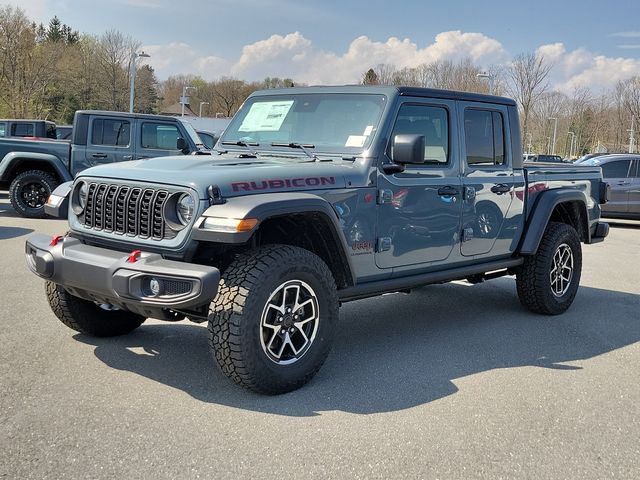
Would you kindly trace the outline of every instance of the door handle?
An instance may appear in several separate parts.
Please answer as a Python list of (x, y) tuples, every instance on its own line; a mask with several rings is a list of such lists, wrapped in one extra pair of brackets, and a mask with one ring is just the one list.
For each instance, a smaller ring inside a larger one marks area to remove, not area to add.
[(491, 186), (491, 191), (496, 194), (501, 195), (507, 193), (511, 191), (511, 186), (506, 184), (497, 184), (492, 187)]
[(627, 185), (631, 183), (630, 181), (620, 181), (616, 184), (619, 185)]
[(107, 154), (103, 153), (96, 153), (91, 155), (93, 156), (91, 157), (96, 158), (107, 158)]
[(123, 160), (128, 161), (126, 160), (131, 160), (133, 159), (133, 155), (125, 155), (121, 158), (123, 158)]
[(443, 196), (454, 196), (458, 194), (459, 193), (458, 189), (455, 188), (450, 186), (446, 186), (439, 189), (438, 190), (438, 195)]

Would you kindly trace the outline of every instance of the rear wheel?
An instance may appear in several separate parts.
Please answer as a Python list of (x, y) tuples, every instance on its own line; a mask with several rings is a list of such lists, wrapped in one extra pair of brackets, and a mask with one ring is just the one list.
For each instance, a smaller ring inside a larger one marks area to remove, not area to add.
[(30, 170), (18, 174), (13, 180), (10, 185), (9, 194), (11, 203), (15, 210), (22, 216), (30, 218), (44, 218), (46, 215), (44, 211), (44, 206), (49, 196), (58, 184), (55, 178), (50, 174), (46, 172), (38, 170)]
[(552, 222), (548, 225), (536, 254), (526, 258), (516, 277), (517, 290), (520, 301), (523, 305), (533, 312), (551, 315), (556, 315), (565, 312), (571, 305), (577, 292), (581, 275), (582, 260), (580, 239), (575, 229), (570, 225)]
[(213, 356), (222, 372), (239, 384), (257, 392), (267, 394), (278, 394), (297, 389), (309, 381), (321, 367), (328, 354), (338, 318), (338, 302), (335, 282), (327, 265), (313, 253), (298, 247), (272, 244), (239, 256), (223, 274), (218, 295), (212, 304), (209, 320), (210, 344)]
[(47, 281), (45, 287), (50, 307), (59, 320), (68, 327), (78, 332), (96, 337), (107, 337), (123, 335), (129, 333), (139, 327), (147, 318), (122, 310), (113, 309), (106, 305), (100, 306), (92, 302), (71, 295), (60, 285)]

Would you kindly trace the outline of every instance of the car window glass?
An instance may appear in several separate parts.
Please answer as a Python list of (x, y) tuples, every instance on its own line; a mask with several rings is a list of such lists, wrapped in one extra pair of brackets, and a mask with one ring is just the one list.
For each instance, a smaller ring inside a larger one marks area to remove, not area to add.
[(4, 137), (6, 134), (6, 124), (4, 123), (0, 123), (0, 136)]
[(177, 127), (169, 124), (144, 122), (142, 125), (142, 147), (145, 148), (155, 149), (174, 150), (177, 148), (177, 139), (181, 137), (181, 135)]
[(636, 160), (634, 161), (635, 165), (635, 168), (632, 167), (632, 172), (631, 176), (638, 178), (640, 177), (640, 160)]
[(448, 120), (448, 113), (445, 108), (432, 106), (418, 105), (410, 105), (406, 104), (401, 107), (396, 120), (392, 134), (391, 149), (390, 154), (393, 158), (393, 138), (399, 134), (417, 134), (425, 136), (425, 152), (424, 156), (425, 164), (431, 164), (442, 165), (447, 164), (448, 160), (449, 143)]
[(601, 165), (603, 172), (603, 178), (626, 178), (629, 171), (630, 160), (620, 160), (606, 163)]
[(465, 139), (467, 164), (477, 166), (503, 165), (505, 161), (504, 134), (504, 124), (502, 114), (498, 112), (474, 109), (469, 109), (465, 111)]
[(56, 126), (53, 124), (46, 124), (46, 137), (48, 138), (55, 139), (57, 138), (56, 133)]
[(14, 136), (23, 137), (28, 136), (32, 137), (35, 133), (34, 124), (26, 123), (14, 123), (11, 128), (11, 135)]
[(92, 138), (92, 144), (95, 145), (118, 146), (128, 146), (130, 142), (130, 123), (124, 120), (106, 119), (94, 119), (93, 123)]

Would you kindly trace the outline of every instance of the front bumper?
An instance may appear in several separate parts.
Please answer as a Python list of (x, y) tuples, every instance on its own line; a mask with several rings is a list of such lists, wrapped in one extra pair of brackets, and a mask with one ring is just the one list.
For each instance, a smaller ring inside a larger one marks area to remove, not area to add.
[(120, 252), (87, 245), (72, 237), (63, 238), (56, 242), (49, 236), (35, 233), (28, 237), (25, 247), (26, 262), (31, 271), (42, 278), (63, 286), (73, 295), (96, 302), (109, 304), (147, 316), (154, 316), (168, 310), (192, 310), (207, 304), (216, 297), (221, 271), (213, 267), (166, 260), (158, 254), (142, 252), (131, 261), (130, 255)]

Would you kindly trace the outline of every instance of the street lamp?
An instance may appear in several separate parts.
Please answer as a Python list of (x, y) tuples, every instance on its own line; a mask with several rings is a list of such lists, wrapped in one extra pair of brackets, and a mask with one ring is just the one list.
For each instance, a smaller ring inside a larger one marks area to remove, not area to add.
[(135, 87), (136, 67), (136, 58), (150, 58), (150, 56), (143, 51), (139, 53), (135, 52), (132, 53), (130, 64), (130, 92), (129, 113), (133, 113), (134, 103), (134, 91)]
[(185, 110), (185, 106), (187, 95), (188, 90), (192, 89), (193, 90), (197, 90), (197, 87), (184, 85), (183, 87), (181, 101), (182, 106), (181, 111), (181, 116), (184, 117)]
[(554, 120), (554, 130), (553, 135), (552, 150), (551, 154), (554, 155), (555, 155), (556, 136), (557, 130), (557, 124), (558, 120), (557, 117), (549, 117), (548, 120)]
[(489, 87), (489, 94), (493, 96), (494, 90), (494, 81), (496, 77), (496, 75), (488, 73), (489, 72), (481, 72), (476, 75), (477, 78), (484, 78), (488, 79)]
[[(571, 159), (573, 155), (573, 146), (575, 137), (575, 133), (571, 131), (569, 131), (568, 134), (572, 136), (571, 138), (569, 155), (569, 159)], [(566, 147), (566, 144), (565, 145)]]
[(200, 102), (199, 107), (199, 117), (202, 117), (202, 109), (203, 105), (208, 105), (211, 103), (207, 102)]

